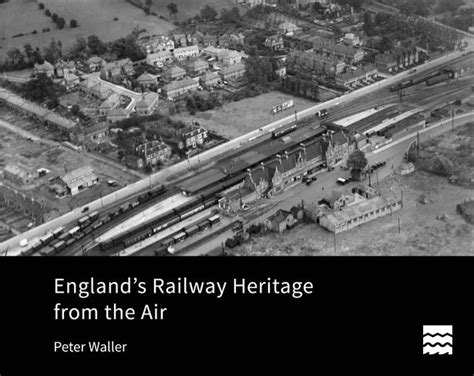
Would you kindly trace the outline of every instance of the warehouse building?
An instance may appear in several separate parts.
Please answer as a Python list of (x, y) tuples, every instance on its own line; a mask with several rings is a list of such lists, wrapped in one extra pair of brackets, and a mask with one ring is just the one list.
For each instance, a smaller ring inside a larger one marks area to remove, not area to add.
[(67, 190), (67, 192), (73, 196), (79, 193), (85, 189), (95, 185), (99, 183), (99, 179), (95, 174), (91, 166), (84, 166), (70, 172), (60, 178), (61, 183)]

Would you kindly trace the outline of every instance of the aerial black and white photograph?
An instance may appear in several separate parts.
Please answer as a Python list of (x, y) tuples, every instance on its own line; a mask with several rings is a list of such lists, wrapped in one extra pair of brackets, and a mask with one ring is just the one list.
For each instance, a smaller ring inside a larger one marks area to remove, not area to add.
[(473, 256), (474, 194), (474, 0), (0, 0), (0, 256)]

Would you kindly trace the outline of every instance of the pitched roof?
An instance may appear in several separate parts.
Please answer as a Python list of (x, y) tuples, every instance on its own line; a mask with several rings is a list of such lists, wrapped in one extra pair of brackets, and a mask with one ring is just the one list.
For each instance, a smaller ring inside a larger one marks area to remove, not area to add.
[(97, 178), (91, 166), (85, 166), (78, 168), (68, 173), (61, 177), (61, 179), (65, 184), (69, 186), (74, 185), (79, 185), (80, 182), (87, 180), (93, 180)]
[(142, 73), (137, 79), (138, 82), (143, 81), (157, 81), (157, 78), (154, 76), (148, 73)]
[(23, 167), (21, 167), (15, 164), (10, 163), (5, 166), (3, 171), (11, 174), (21, 178), (25, 178), (29, 175), (28, 174)]
[(148, 92), (144, 94), (143, 94), (141, 99), (136, 105), (136, 107), (141, 108), (148, 108), (154, 103), (158, 100), (158, 94), (154, 92)]
[(94, 56), (90, 57), (87, 61), (88, 64), (101, 64), (105, 61), (103, 59), (97, 56)]
[(204, 82), (210, 81), (212, 80), (219, 79), (219, 76), (217, 72), (208, 72), (200, 76), (200, 79)]
[(184, 74), (186, 73), (184, 69), (180, 67), (176, 66), (173, 66), (167, 70), (166, 73), (167, 75)]
[(188, 78), (183, 79), (178, 81), (175, 81), (167, 85), (165, 85), (164, 90), (168, 92), (182, 88), (193, 86), (197, 86), (198, 84), (195, 80)]
[(54, 68), (52, 64), (45, 60), (43, 64), (40, 64), (36, 63), (34, 67), (34, 70), (37, 71), (44, 71), (42, 72), (54, 70)]
[(188, 67), (195, 70), (205, 69), (209, 68), (209, 64), (201, 59), (196, 59), (198, 60), (193, 61), (188, 64)]
[(276, 212), (276, 213), (268, 218), (269, 221), (274, 222), (280, 223), (285, 222), (288, 217), (288, 216), (293, 215), (291, 212), (280, 209)]
[(241, 63), (237, 63), (237, 64), (232, 65), (221, 70), (221, 73), (224, 74), (230, 74), (232, 73), (244, 71), (246, 69), (245, 65)]

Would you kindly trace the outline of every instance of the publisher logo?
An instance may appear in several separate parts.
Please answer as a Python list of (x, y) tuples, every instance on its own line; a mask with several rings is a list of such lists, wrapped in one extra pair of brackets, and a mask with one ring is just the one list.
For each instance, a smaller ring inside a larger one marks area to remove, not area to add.
[(452, 325), (423, 325), (423, 355), (452, 355), (453, 351), (453, 346)]

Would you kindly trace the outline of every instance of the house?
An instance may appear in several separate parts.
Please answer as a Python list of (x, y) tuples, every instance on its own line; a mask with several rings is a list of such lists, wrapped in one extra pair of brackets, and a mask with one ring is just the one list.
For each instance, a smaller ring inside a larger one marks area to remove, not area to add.
[(101, 75), (100, 75), (102, 79), (111, 80), (115, 80), (122, 77), (126, 77), (130, 76), (134, 74), (134, 69), (132, 61), (128, 58), (119, 60), (107, 63), (102, 67), (101, 71)]
[(267, 229), (276, 232), (280, 233), (280, 234), (288, 229), (293, 227), (296, 222), (295, 218), (291, 212), (280, 209), (273, 215), (266, 219), (265, 218), (264, 224)]
[(227, 54), (227, 50), (223, 48), (217, 48), (213, 46), (208, 46), (210, 47), (207, 47), (202, 50), (202, 54), (209, 57), (214, 58), (219, 61), (222, 61), (223, 57)]
[(109, 124), (111, 124), (118, 121), (123, 120), (130, 117), (131, 111), (130, 109), (118, 108), (114, 108), (107, 113), (106, 119)]
[(224, 64), (224, 65), (229, 66), (233, 65), (238, 64), (241, 62), (243, 55), (240, 53), (236, 51), (232, 50), (226, 50), (226, 53), (223, 55), (222, 60)]
[(172, 35), (172, 38), (174, 42), (175, 46), (182, 47), (186, 47), (187, 45), (187, 41), (186, 34), (182, 33), (176, 33)]
[(370, 199), (375, 197), (380, 196), (380, 194), (378, 190), (370, 186), (368, 186), (361, 184), (357, 185), (351, 189), (352, 194), (356, 194), (363, 197), (367, 199)]
[(83, 127), (72, 134), (71, 141), (77, 144), (94, 144), (98, 145), (109, 140), (110, 131), (109, 130), (109, 123), (105, 122), (102, 122), (95, 125), (88, 127)]
[(112, 93), (99, 107), (99, 112), (100, 116), (107, 116), (108, 114), (111, 110), (117, 108), (120, 103), (120, 95), (116, 93)]
[(147, 141), (142, 143), (135, 146), (135, 154), (143, 158), (145, 165), (155, 165), (168, 159), (171, 155), (171, 148), (163, 142), (157, 141)]
[(304, 216), (304, 211), (302, 207), (298, 206), (293, 206), (290, 210), (290, 211), (295, 219), (295, 220), (299, 221), (303, 220)]
[(55, 70), (52, 64), (45, 60), (42, 64), (36, 63), (35, 63), (33, 71), (33, 75), (36, 76), (39, 74), (44, 74), (48, 77), (50, 77), (50, 78), (54, 76)]
[(354, 195), (349, 194), (342, 191), (336, 190), (332, 190), (330, 194), (322, 199), (319, 203), (323, 203), (330, 207), (331, 209), (336, 210), (340, 210), (346, 206), (352, 204), (355, 200)]
[(156, 66), (161, 67), (166, 63), (171, 61), (173, 56), (171, 52), (168, 50), (164, 50), (166, 51), (160, 51), (147, 55), (146, 59), (146, 63), (151, 66)]
[(283, 38), (280, 34), (276, 34), (274, 35), (266, 38), (263, 44), (268, 48), (269, 48), (275, 51), (278, 51), (284, 48), (284, 43)]
[(347, 72), (340, 74), (335, 77), (335, 82), (339, 85), (348, 87), (352, 87), (369, 79), (374, 78), (378, 76), (378, 70), (374, 64), (367, 64), (367, 65), (360, 67), (355, 70), (348, 70)]
[(376, 62), (376, 66), (378, 70), (379, 71), (385, 73), (391, 73), (395, 71), (398, 66), (397, 59), (390, 53), (385, 53), (383, 54), (378, 56), (375, 62)]
[(300, 28), (296, 25), (288, 21), (286, 21), (279, 24), (278, 28), (282, 33), (287, 34), (293, 34), (300, 30)]
[(219, 74), (215, 72), (208, 72), (201, 76), (199, 80), (200, 83), (203, 87), (210, 88), (221, 82), (221, 80)]
[(143, 158), (140, 157), (134, 154), (126, 154), (124, 157), (124, 162), (127, 167), (135, 169), (141, 169), (144, 167), (144, 163)]
[(177, 66), (173, 66), (166, 71), (165, 70), (164, 76), (168, 81), (172, 81), (179, 80), (185, 77), (186, 73), (186, 71), (182, 68)]
[(196, 31), (193, 36), (198, 42), (200, 45), (208, 47), (217, 45), (218, 41), (218, 36), (213, 34), (203, 33), (199, 31)]
[(196, 148), (197, 146), (201, 146), (205, 143), (208, 138), (208, 132), (204, 127), (200, 127), (193, 129), (187, 129), (178, 133), (178, 138), (182, 140), (184, 145), (186, 149)]
[(61, 177), (60, 180), (67, 190), (69, 194), (73, 196), (79, 193), (83, 190), (99, 183), (99, 180), (90, 166), (84, 166), (70, 172)]
[(63, 78), (63, 84), (66, 88), (68, 90), (72, 90), (76, 88), (79, 84), (80, 82), (79, 77), (72, 73), (66, 73)]
[(62, 60), (60, 60), (55, 66), (55, 73), (56, 77), (62, 78), (66, 75), (77, 72), (76, 71), (76, 67), (74, 62), (66, 62)]
[(223, 48), (235, 48), (243, 45), (245, 40), (245, 36), (241, 33), (234, 33), (230, 34), (226, 33), (220, 36), (219, 35), (218, 42), (219, 46)]
[(3, 178), (17, 185), (18, 186), (22, 186), (31, 184), (34, 180), (33, 174), (29, 172), (23, 167), (12, 163), (8, 163), (3, 170)]
[(336, 58), (347, 62), (352, 64), (358, 62), (362, 60), (365, 54), (363, 50), (354, 47), (341, 44), (337, 44), (331, 41), (319, 39), (313, 42), (313, 48), (314, 52), (328, 56), (332, 56)]
[(333, 57), (321, 55), (313, 52), (297, 51), (292, 51), (287, 57), (287, 61), (290, 66), (297, 68), (303, 69), (317, 73), (324, 74), (332, 74), (334, 75), (343, 72), (346, 66), (344, 62)]
[(339, 233), (368, 222), (387, 215), (390, 215), (394, 212), (402, 208), (402, 201), (393, 195), (388, 197), (379, 196), (369, 199), (364, 199), (357, 203), (336, 211), (329, 212), (319, 217), (319, 224), (324, 228), (333, 233)]
[(219, 72), (219, 74), (223, 80), (233, 80), (241, 77), (245, 75), (246, 71), (246, 69), (245, 65), (241, 63), (237, 63), (228, 67), (226, 67)]
[(105, 86), (100, 83), (98, 83), (94, 81), (91, 82), (96, 84), (93, 84), (92, 87), (87, 90), (88, 94), (93, 97), (100, 99), (104, 99), (109, 97), (109, 96), (113, 94), (112, 90)]
[(91, 56), (86, 62), (86, 66), (89, 72), (96, 72), (101, 70), (102, 68), (106, 63), (103, 59), (97, 56)]
[(157, 85), (157, 77), (148, 73), (142, 73), (137, 79), (137, 84), (143, 89), (148, 89)]
[(166, 96), (171, 99), (181, 95), (197, 89), (199, 85), (196, 81), (190, 78), (185, 78), (185, 79), (173, 82), (169, 84), (164, 86), (163, 91)]
[(171, 38), (166, 35), (154, 35), (147, 33), (142, 33), (139, 38), (137, 42), (138, 44), (148, 55), (160, 52), (168, 52), (172, 51), (175, 47), (175, 43)]
[(336, 163), (347, 158), (355, 149), (355, 145), (347, 135), (343, 131), (339, 131), (332, 134), (322, 142), (323, 149), (325, 153), (325, 158), (327, 166), (330, 167)]
[(153, 92), (148, 92), (144, 94), (143, 93), (141, 100), (139, 100), (135, 107), (135, 108), (137, 115), (142, 116), (147, 116), (153, 113), (155, 109), (156, 109), (158, 105), (159, 97), (157, 93)]
[(358, 36), (353, 33), (346, 33), (344, 37), (344, 43), (350, 46), (355, 46), (360, 44), (360, 40)]
[(187, 72), (189, 76), (196, 76), (201, 75), (209, 69), (209, 63), (200, 59), (198, 59), (189, 63), (186, 68)]
[(177, 48), (174, 50), (173, 55), (177, 60), (183, 60), (188, 59), (199, 56), (199, 50), (198, 46), (186, 46), (188, 47), (183, 47)]

